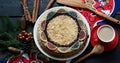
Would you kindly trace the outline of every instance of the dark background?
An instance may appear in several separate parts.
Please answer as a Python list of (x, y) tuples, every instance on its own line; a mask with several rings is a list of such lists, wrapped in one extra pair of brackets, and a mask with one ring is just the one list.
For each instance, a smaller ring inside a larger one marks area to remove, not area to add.
[[(11, 20), (11, 21), (15, 23), (17, 20), (17, 19), (22, 17), (23, 15), (23, 8), (22, 8), (20, 0), (0, 0), (0, 17), (4, 17), (2, 16), (6, 17), (4, 16), (9, 16)], [(114, 50), (113, 50), (109, 52), (104, 52), (103, 54), (99, 55), (95, 55), (86, 59), (80, 63), (120, 63), (120, 39), (117, 46)], [(39, 15), (41, 15), (42, 11), (43, 13), (46, 6), (49, 1), (50, 0), (41, 0), (40, 4)], [(81, 57), (86, 54), (90, 52), (93, 47), (92, 47), (90, 43), (89, 44), (89, 45), (85, 52), (80, 56), (78, 57)], [(29, 9), (32, 14), (33, 6), (33, 1), (35, 0), (28, 0)], [(120, 25), (118, 25), (111, 23), (107, 23), (113, 26), (115, 28), (116, 28), (119, 33), (119, 37), (120, 35)], [(118, 11), (113, 17), (120, 20), (120, 12)], [(52, 7), (55, 7), (60, 5), (56, 3), (54, 3)], [(76, 58), (71, 62), (74, 63), (74, 61)], [(0, 23), (0, 28), (2, 28), (2, 27)], [(3, 57), (1, 53), (0, 55), (2, 57)], [(0, 63), (2, 63), (1, 61)]]

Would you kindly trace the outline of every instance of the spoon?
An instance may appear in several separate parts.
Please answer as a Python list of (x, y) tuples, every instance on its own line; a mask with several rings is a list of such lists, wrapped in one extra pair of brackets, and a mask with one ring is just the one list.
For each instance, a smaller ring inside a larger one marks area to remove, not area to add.
[(120, 25), (120, 21), (114, 18), (110, 17), (107, 15), (98, 11), (94, 8), (90, 5), (92, 4), (86, 4), (81, 1), (83, 0), (57, 0), (57, 4), (58, 3), (70, 6), (75, 7), (87, 9), (100, 16), (110, 21)]
[(101, 45), (98, 45), (94, 46), (94, 47), (91, 52), (84, 56), (76, 60), (75, 63), (78, 63), (87, 58), (95, 54), (100, 54), (104, 52), (104, 47)]

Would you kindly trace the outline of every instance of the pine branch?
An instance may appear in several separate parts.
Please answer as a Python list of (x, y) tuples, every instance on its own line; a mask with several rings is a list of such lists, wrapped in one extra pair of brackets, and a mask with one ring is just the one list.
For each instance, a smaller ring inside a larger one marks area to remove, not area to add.
[(21, 25), (21, 21), (22, 20), (18, 19), (15, 27), (15, 31), (18, 31), (20, 33), (22, 29)]
[(0, 35), (0, 40), (9, 41), (11, 39), (13, 39), (11, 35), (6, 32), (5, 32), (1, 34)]
[(1, 33), (4, 32), (8, 31), (7, 30), (7, 20), (6, 22), (5, 17), (1, 17), (0, 19), (2, 24), (1, 23), (2, 27), (5, 27), (3, 28), (2, 28)]
[(6, 42), (2, 40), (0, 40), (0, 51), (6, 51), (7, 49), (8, 44), (4, 43)]
[(22, 48), (22, 46), (20, 47), (21, 43), (19, 41), (15, 40), (3, 41), (5, 40), (0, 40), (0, 51), (8, 51), (8, 47), (12, 46), (13, 47), (17, 48)]

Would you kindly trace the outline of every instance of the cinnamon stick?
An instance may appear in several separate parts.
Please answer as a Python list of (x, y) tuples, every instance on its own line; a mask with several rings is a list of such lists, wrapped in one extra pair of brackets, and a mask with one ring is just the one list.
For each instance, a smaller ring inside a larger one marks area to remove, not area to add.
[(12, 47), (8, 47), (8, 50), (15, 52), (21, 53), (19, 52), (21, 52), (20, 49)]
[(32, 21), (33, 23), (37, 20), (39, 7), (40, 3), (40, 0), (34, 0), (34, 7), (32, 17)]
[(31, 21), (31, 18), (30, 13), (28, 9), (28, 7), (27, 0), (22, 0), (22, 4), (24, 11), (24, 13), (26, 21), (29, 21), (27, 20)]
[(49, 9), (52, 5), (54, 1), (55, 0), (50, 0), (48, 4), (45, 9), (45, 10)]
[(34, 6), (33, 10), (32, 17), (32, 22), (34, 22), (35, 18), (36, 6), (37, 0), (34, 0), (34, 5), (33, 8)]
[(32, 21), (31, 16), (29, 11), (27, 9), (27, 14), (29, 22), (30, 21)]
[(28, 20), (28, 17), (26, 12), (26, 8), (24, 4), (25, 4), (25, 0), (21, 0), (21, 2), (22, 6), (23, 6), (25, 19)]
[(26, 11), (27, 15), (29, 21), (31, 21), (31, 16), (29, 11), (28, 6), (27, 0), (24, 0), (25, 2)]
[(40, 3), (40, 0), (37, 0), (36, 12), (35, 13), (35, 18), (34, 22), (37, 20), (39, 7)]
[(36, 20), (38, 16), (38, 12), (40, 3), (40, 0), (34, 0), (34, 8), (32, 14), (32, 19), (28, 8), (27, 0), (22, 0), (22, 4), (24, 11), (24, 13), (26, 21), (32, 21), (34, 23)]

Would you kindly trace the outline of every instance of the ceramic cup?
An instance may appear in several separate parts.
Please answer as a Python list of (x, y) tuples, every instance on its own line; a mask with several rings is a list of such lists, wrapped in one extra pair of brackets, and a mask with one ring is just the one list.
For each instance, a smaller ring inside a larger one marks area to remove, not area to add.
[(101, 40), (101, 41), (106, 43), (111, 42), (114, 40), (115, 36), (115, 31), (113, 27), (109, 25), (105, 24), (103, 25), (102, 25), (98, 28), (97, 33), (97, 37), (98, 35), (99, 40)]

